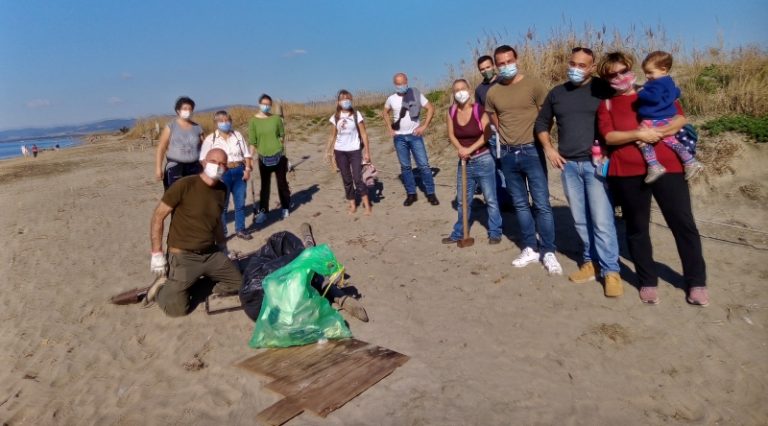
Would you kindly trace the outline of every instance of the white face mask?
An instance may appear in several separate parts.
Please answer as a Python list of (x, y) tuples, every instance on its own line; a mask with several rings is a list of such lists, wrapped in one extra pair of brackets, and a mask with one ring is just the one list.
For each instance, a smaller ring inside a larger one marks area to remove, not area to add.
[(185, 119), (189, 119), (191, 116), (191, 111), (189, 110), (180, 110), (179, 113), (180, 118)]
[(460, 104), (464, 104), (470, 99), (470, 95), (468, 91), (466, 90), (461, 90), (457, 92), (454, 95), (455, 100)]
[(224, 168), (214, 163), (206, 163), (204, 170), (205, 175), (214, 180), (220, 180), (224, 172)]

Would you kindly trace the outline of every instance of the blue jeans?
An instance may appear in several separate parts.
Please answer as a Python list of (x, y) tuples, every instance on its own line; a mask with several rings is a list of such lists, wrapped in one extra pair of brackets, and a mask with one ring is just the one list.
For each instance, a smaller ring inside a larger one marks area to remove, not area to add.
[(614, 212), (609, 197), (606, 179), (595, 174), (595, 167), (591, 161), (569, 161), (565, 164), (562, 174), (562, 183), (574, 221), (576, 230), (582, 240), (584, 248), (583, 257), (584, 262), (598, 261), (602, 275), (608, 272), (619, 272), (619, 251), (616, 231), (614, 221)]
[(419, 136), (411, 135), (396, 135), (394, 138), (394, 144), (401, 169), (401, 173), (407, 194), (411, 195), (416, 193), (416, 186), (414, 176), (411, 167), (411, 153), (421, 174), (422, 181), (425, 187), (426, 194), (435, 194), (435, 188), (433, 179), (423, 138)]
[(496, 148), (498, 137), (495, 131), (488, 140), (489, 149), (495, 160), (497, 196), (497, 198), (500, 208), (504, 209), (508, 211), (512, 210), (513, 202), (506, 188), (506, 183), (499, 159), (496, 155)]
[(227, 222), (226, 217), (229, 204), (230, 194), (233, 198), (235, 207), (235, 228), (236, 232), (245, 231), (245, 202), (246, 198), (247, 182), (243, 180), (244, 170), (244, 166), (240, 166), (235, 168), (229, 169), (222, 176), (221, 181), (226, 185), (227, 189), (225, 201), (225, 207), (223, 212), (221, 221), (224, 228), (224, 234), (227, 235)]
[[(502, 146), (501, 159), (502, 170), (504, 174), (508, 192), (512, 199), (521, 233), (523, 247), (537, 248), (537, 229), (541, 242), (540, 251), (544, 253), (555, 252), (555, 235), (553, 215), (549, 199), (548, 182), (544, 155), (534, 143), (520, 146)], [(529, 191), (533, 204), (529, 204)]]
[[(502, 220), (499, 207), (496, 196), (496, 173), (494, 157), (486, 153), (486, 154), (467, 161), (467, 184), (466, 193), (467, 201), (470, 206), (474, 195), (476, 186), (480, 186), (487, 206), (488, 222), (488, 238), (501, 238), (502, 232)], [(462, 199), (461, 162), (459, 161), (457, 173), (457, 201), (458, 219), (454, 227), (450, 238), (454, 240), (459, 240), (463, 238), (463, 222)], [(468, 204), (468, 223), (471, 223), (472, 217), (472, 211)]]

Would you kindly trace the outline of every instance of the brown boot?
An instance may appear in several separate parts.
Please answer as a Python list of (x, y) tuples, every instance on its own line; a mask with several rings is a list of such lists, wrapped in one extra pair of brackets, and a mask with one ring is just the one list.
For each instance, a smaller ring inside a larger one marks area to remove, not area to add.
[(570, 281), (580, 284), (580, 283), (584, 283), (596, 280), (596, 268), (594, 263), (590, 261), (582, 264), (579, 270), (570, 274), (568, 277)]
[(343, 310), (349, 313), (353, 317), (363, 322), (368, 322), (369, 320), (367, 313), (365, 309), (360, 302), (360, 301), (350, 296), (344, 296), (335, 299), (334, 302), (339, 306), (338, 310)]
[(606, 297), (618, 297), (623, 295), (623, 288), (621, 279), (619, 273), (615, 272), (610, 272), (605, 274), (605, 282), (604, 293)]

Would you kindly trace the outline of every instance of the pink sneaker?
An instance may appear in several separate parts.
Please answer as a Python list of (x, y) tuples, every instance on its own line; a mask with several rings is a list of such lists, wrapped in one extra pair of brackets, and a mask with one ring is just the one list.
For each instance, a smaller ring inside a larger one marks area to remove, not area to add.
[(657, 287), (641, 287), (639, 294), (642, 302), (648, 304), (652, 304), (654, 305), (659, 303), (659, 299), (657, 293)]
[(704, 307), (708, 306), (709, 300), (708, 291), (706, 287), (702, 286), (690, 287), (687, 299), (688, 303)]

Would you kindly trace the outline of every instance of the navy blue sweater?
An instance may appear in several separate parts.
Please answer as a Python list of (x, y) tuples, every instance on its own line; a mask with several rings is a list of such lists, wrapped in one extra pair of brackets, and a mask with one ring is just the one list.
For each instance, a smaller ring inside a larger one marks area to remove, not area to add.
[(667, 76), (657, 79), (648, 81), (638, 93), (638, 106), (637, 111), (640, 119), (650, 119), (654, 120), (671, 118), (677, 114), (677, 110), (675, 106), (675, 102), (680, 96), (680, 90), (676, 87), (672, 78)]

